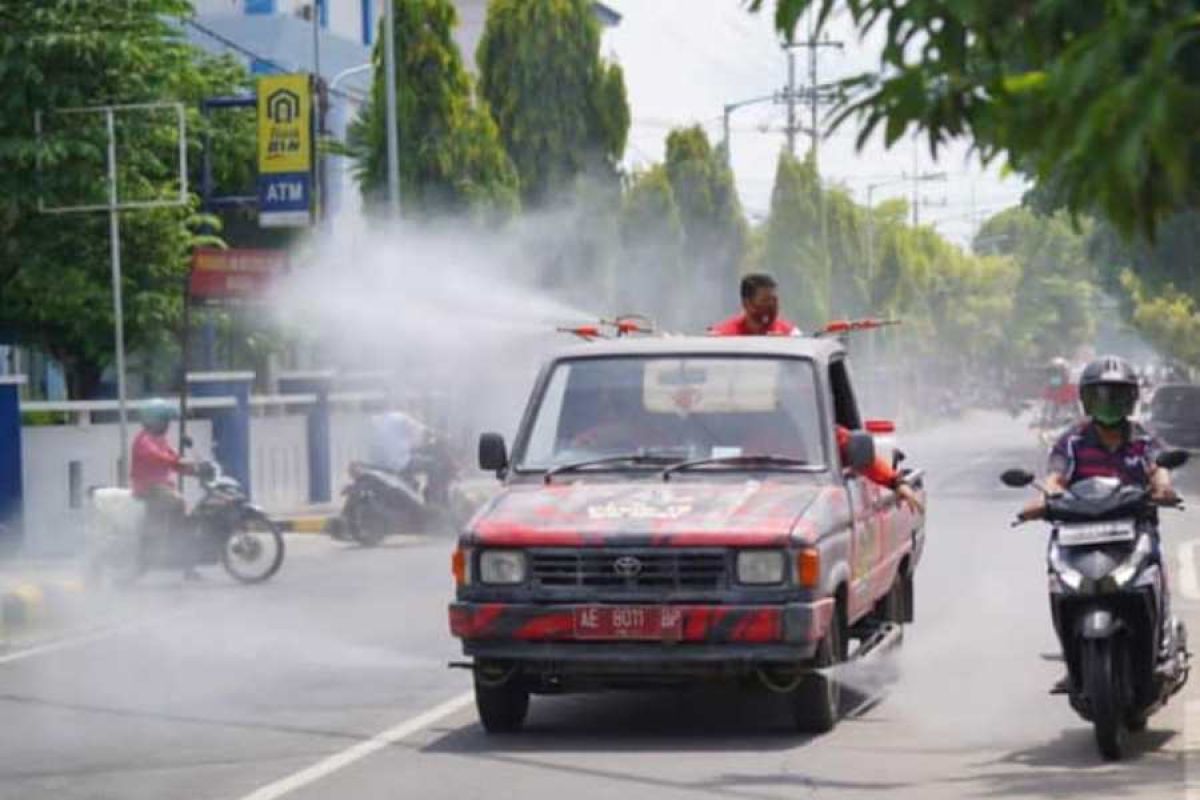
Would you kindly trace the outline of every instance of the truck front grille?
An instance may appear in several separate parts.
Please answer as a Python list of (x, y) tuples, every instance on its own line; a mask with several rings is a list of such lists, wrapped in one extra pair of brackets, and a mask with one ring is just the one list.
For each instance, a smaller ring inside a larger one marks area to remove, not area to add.
[(556, 550), (545, 549), (530, 551), (532, 576), (536, 585), (547, 588), (591, 587), (617, 590), (664, 589), (690, 589), (695, 590), (718, 589), (727, 585), (728, 561), (727, 552), (721, 549), (685, 550), (600, 549)]

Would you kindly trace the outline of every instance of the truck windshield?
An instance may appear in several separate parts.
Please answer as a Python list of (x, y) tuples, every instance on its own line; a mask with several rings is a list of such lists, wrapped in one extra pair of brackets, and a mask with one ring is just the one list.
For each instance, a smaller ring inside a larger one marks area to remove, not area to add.
[[(675, 454), (678, 461), (760, 455), (778, 456), (821, 468), (827, 463), (821, 431), (818, 394), (812, 362), (801, 358), (616, 356), (563, 361), (556, 366), (540, 395), (516, 469), (545, 470), (592, 459), (643, 452)], [(611, 468), (623, 470), (648, 469), (636, 463), (617, 460)]]

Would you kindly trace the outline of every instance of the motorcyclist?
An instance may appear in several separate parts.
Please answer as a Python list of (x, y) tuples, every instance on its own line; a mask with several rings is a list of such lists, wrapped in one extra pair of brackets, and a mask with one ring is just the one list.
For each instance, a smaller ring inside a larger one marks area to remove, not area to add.
[(760, 273), (747, 275), (741, 280), (740, 293), (743, 312), (710, 327), (709, 333), (715, 335), (795, 335), (798, 331), (796, 326), (779, 315), (779, 306), (777, 282), (772, 276)]
[[(709, 327), (709, 334), (719, 336), (762, 335), (800, 335), (796, 326), (779, 316), (779, 305), (776, 280), (771, 276), (764, 274), (750, 274), (742, 279), (740, 289), (743, 313)], [(923, 507), (917, 494), (885, 459), (879, 456), (863, 474), (874, 483), (895, 491), (901, 502), (915, 513), (921, 513)], [(838, 425), (836, 429), (837, 444), (842, 461), (848, 461), (847, 447), (851, 436), (850, 429)]]
[(1042, 405), (1042, 424), (1046, 426), (1054, 426), (1065, 420), (1070, 420), (1075, 418), (1079, 397), (1077, 388), (1072, 381), (1070, 364), (1064, 358), (1058, 357), (1052, 360), (1046, 370), (1046, 378), (1041, 395)]
[(427, 478), (426, 497), (429, 502), (444, 506), (448, 501), (449, 486), (454, 476), (454, 464), (446, 443), (435, 431), (404, 412), (392, 411), (374, 416), (371, 420), (372, 432), (369, 455), (371, 464), (408, 478), (423, 472)]
[[(179, 416), (175, 406), (160, 398), (153, 398), (140, 411), (142, 429), (135, 437), (132, 446), (130, 480), (133, 495), (145, 504), (148, 530), (158, 535), (170, 535), (183, 530), (185, 500), (175, 487), (173, 478), (175, 474), (193, 474), (195, 467), (191, 462), (185, 461), (167, 440), (166, 434), (170, 423)], [(189, 567), (185, 572), (186, 577), (193, 578), (197, 574)]]
[[(1117, 478), (1126, 484), (1148, 487), (1155, 502), (1174, 503), (1179, 498), (1171, 484), (1169, 471), (1158, 466), (1155, 460), (1164, 446), (1138, 423), (1130, 419), (1138, 401), (1139, 382), (1136, 370), (1126, 360), (1113, 356), (1104, 356), (1087, 364), (1080, 377), (1080, 396), (1087, 419), (1073, 426), (1061, 436), (1050, 452), (1045, 488), (1051, 495), (1060, 494), (1079, 481), (1099, 477)], [(1167, 589), (1166, 565), (1162, 557), (1157, 532), (1154, 538), (1155, 556), (1163, 571), (1162, 617), (1164, 624), (1160, 640), (1160, 656), (1168, 649), (1167, 632), (1174, 630)], [(1022, 510), (1020, 517), (1025, 520), (1040, 518), (1045, 512), (1045, 495), (1041, 495)], [(1065, 689), (1065, 678), (1056, 685), (1056, 690)]]

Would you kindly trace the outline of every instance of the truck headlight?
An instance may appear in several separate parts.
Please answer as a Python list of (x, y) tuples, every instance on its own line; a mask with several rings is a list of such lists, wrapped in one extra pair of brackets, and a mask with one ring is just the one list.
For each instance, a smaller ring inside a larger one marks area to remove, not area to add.
[(526, 579), (526, 560), (523, 552), (511, 550), (484, 550), (479, 557), (479, 577), (482, 583), (510, 585), (523, 583)]
[(783, 582), (785, 567), (785, 560), (784, 553), (779, 550), (748, 550), (737, 553), (737, 578), (739, 583), (753, 585), (777, 584)]

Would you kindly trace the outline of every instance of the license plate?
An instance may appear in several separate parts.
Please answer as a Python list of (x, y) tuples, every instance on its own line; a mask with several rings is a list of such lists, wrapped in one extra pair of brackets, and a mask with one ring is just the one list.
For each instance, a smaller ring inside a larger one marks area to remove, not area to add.
[(1069, 525), (1065, 525), (1059, 528), (1058, 538), (1059, 544), (1068, 546), (1102, 544), (1111, 542), (1132, 541), (1135, 537), (1135, 530), (1132, 522), (1104, 522)]
[(575, 638), (583, 640), (651, 640), (678, 641), (683, 637), (683, 615), (681, 610), (669, 607), (647, 606), (587, 606), (574, 609), (574, 626)]

